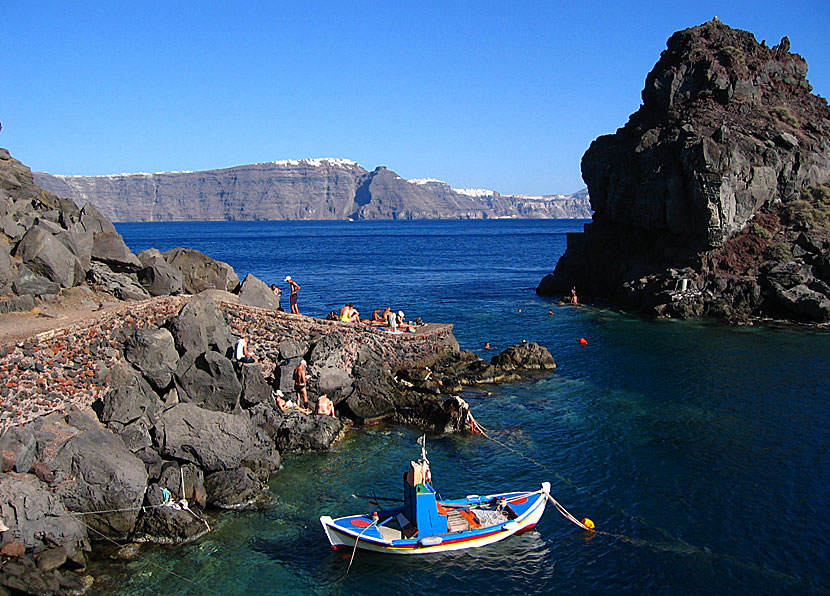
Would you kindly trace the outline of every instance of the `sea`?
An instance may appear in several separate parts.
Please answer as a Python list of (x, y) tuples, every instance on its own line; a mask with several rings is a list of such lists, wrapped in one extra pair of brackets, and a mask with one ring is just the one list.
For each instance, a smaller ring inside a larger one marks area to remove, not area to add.
[(320, 515), (340, 516), (377, 509), (356, 495), (400, 496), (403, 469), (419, 454), (419, 429), (389, 424), (354, 429), (329, 452), (285, 456), (284, 469), (271, 478), (272, 501), (249, 511), (210, 513), (211, 533), (195, 543), (173, 547), (144, 545), (132, 561), (114, 560), (106, 548), (91, 564), (95, 594), (164, 595), (609, 594), (830, 594), (830, 335), (824, 330), (771, 324), (736, 328), (712, 321), (651, 320), (601, 307), (561, 305), (534, 290), (565, 250), (567, 233), (581, 230), (585, 220), (494, 220), (486, 221), (407, 221), (122, 223), (116, 226), (131, 249), (191, 247), (233, 266), (240, 279), (249, 274), (287, 289), (287, 274), (300, 283), (300, 312), (320, 317), (350, 301), (364, 314), (388, 306), (429, 322), (452, 323), (461, 347), (487, 358), (524, 339), (547, 346), (559, 368), (515, 382), (466, 390), (461, 394), (490, 436), (427, 433), (426, 441), (435, 485), (444, 498), (537, 488), (551, 481), (553, 496), (577, 518), (591, 518), (599, 531), (588, 534), (550, 507), (534, 530), (484, 548), (416, 557), (357, 552), (332, 551), (319, 523)]

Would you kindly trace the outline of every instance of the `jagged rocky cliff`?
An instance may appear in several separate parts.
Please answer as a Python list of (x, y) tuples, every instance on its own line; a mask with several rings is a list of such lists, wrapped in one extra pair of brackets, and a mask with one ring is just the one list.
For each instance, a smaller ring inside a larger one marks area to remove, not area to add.
[(79, 206), (93, 201), (105, 216), (114, 221), (251, 220), (430, 219), (478, 219), (500, 217), (591, 218), (590, 208), (585, 193), (544, 197), (513, 197), (491, 192), (475, 193), (454, 190), (441, 181), (406, 181), (393, 171), (381, 166), (370, 172), (348, 159), (312, 159), (252, 164), (217, 170), (85, 177), (81, 176), (61, 176), (35, 172), (35, 179), (43, 188), (59, 196), (72, 198)]
[(558, 294), (576, 285), (580, 293), (668, 316), (714, 315), (739, 320), (763, 315), (817, 322), (830, 321), (830, 238), (828, 231), (830, 205), (830, 110), (825, 99), (811, 93), (805, 59), (789, 52), (789, 39), (772, 48), (757, 42), (751, 33), (734, 29), (716, 20), (675, 33), (646, 81), (642, 106), (617, 133), (596, 139), (582, 158), (582, 169), (595, 215), (583, 234), (573, 235), (554, 273), (543, 280), (537, 291), (544, 295)]

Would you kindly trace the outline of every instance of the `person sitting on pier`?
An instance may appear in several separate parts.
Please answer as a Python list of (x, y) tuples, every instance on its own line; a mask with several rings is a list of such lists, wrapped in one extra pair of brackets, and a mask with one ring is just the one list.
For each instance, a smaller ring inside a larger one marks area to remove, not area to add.
[(386, 322), (379, 308), (372, 311), (371, 324), (383, 324)]
[(392, 332), (397, 331), (398, 325), (398, 317), (396, 313), (392, 312), (388, 306), (383, 314), (386, 321), (387, 325)]
[(397, 316), (397, 324), (399, 329), (406, 332), (415, 332), (415, 326), (413, 323), (405, 321), (405, 316), (403, 311), (398, 311)]
[(339, 320), (342, 322), (360, 322), (359, 313), (352, 303), (347, 303), (340, 311)]
[(323, 416), (334, 416), (334, 410), (332, 401), (325, 393), (319, 396), (317, 404), (317, 414)]

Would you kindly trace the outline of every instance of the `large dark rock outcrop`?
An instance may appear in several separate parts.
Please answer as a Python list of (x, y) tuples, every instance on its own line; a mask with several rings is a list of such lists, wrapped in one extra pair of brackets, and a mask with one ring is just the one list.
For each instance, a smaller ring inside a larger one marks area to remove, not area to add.
[[(106, 430), (90, 427), (64, 443), (55, 459), (65, 478), (56, 489), (68, 510), (85, 514), (85, 523), (98, 533), (93, 539), (102, 535), (115, 539), (124, 539), (131, 533), (138, 518), (147, 485), (147, 472), (143, 463), (127, 449), (121, 439)], [(89, 515), (99, 511), (107, 511), (101, 514)]]
[(830, 182), (830, 110), (825, 99), (812, 94), (806, 78), (807, 64), (801, 56), (790, 53), (787, 38), (773, 48), (758, 43), (751, 33), (733, 29), (716, 20), (674, 34), (646, 81), (642, 106), (617, 133), (597, 138), (582, 158), (582, 172), (590, 193), (595, 218), (582, 235), (572, 235), (553, 275), (544, 278), (537, 291), (547, 296), (565, 292), (575, 285), (581, 297), (599, 297), (666, 315), (773, 316), (820, 321), (830, 320), (830, 308), (801, 306), (802, 289), (792, 296), (773, 291), (765, 278), (767, 270), (793, 258), (811, 268), (807, 289), (830, 299), (822, 289), (830, 280), (814, 264), (827, 254), (820, 249), (797, 258), (792, 250), (798, 231), (809, 230), (826, 240), (830, 221), (830, 197), (825, 186)]

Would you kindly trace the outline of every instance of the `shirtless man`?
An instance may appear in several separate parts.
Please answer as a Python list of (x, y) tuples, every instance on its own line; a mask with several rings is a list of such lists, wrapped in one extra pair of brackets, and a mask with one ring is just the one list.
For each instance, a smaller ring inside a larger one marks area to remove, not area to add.
[(381, 314), (381, 310), (378, 308), (373, 311), (371, 321), (373, 324), (376, 323), (385, 323), (385, 321), (382, 315)]
[(308, 406), (307, 386), (308, 382), (307, 365), (306, 361), (303, 358), (293, 374), (294, 386), (295, 392), (297, 393), (298, 403), (301, 397), (304, 405)]
[(291, 313), (296, 314), (300, 314), (298, 307), (298, 295), (297, 297), (298, 292), (301, 287), (293, 280), (291, 276), (286, 276), (285, 281), (289, 284), (290, 288), (290, 309)]

